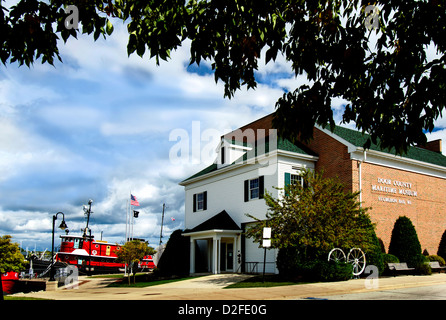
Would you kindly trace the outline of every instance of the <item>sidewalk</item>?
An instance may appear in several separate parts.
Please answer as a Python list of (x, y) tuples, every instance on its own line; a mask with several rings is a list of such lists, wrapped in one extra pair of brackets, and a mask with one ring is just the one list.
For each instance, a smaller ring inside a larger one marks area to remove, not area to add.
[(204, 276), (192, 279), (144, 288), (116, 288), (107, 286), (114, 279), (80, 277), (78, 289), (59, 289), (55, 291), (43, 291), (25, 294), (19, 293), (13, 296), (20, 296), (60, 300), (267, 300), (290, 300), (306, 298), (315, 298), (325, 296), (364, 292), (378, 291), (446, 284), (446, 273), (427, 276), (400, 276), (379, 278), (377, 287), (370, 289), (366, 288), (366, 279), (360, 279), (338, 282), (304, 284), (267, 288), (252, 288), (222, 289), (227, 285), (245, 279), (249, 275), (235, 274), (224, 274)]

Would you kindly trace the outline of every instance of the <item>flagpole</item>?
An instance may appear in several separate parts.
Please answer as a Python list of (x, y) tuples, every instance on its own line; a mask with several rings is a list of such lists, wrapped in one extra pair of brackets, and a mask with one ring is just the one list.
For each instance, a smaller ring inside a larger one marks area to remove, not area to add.
[(162, 219), (161, 226), (160, 237), (160, 241), (159, 245), (163, 244), (162, 243), (162, 237), (163, 225), (164, 217), (165, 203), (163, 203)]
[[(128, 222), (129, 218), (128, 213), (129, 201), (127, 198), (126, 209), (126, 223), (125, 234), (125, 238), (124, 245), (128, 240)], [(125, 272), (124, 276), (127, 276), (127, 264), (125, 264)]]
[(128, 213), (129, 217), (129, 236), (128, 234), (129, 238), (128, 238), (130, 242), (131, 239), (131, 234), (132, 230), (131, 227), (132, 229), (131, 222), (131, 201), (129, 201)]
[(126, 205), (126, 220), (125, 237), (125, 242), (124, 242), (125, 244), (128, 240), (128, 222), (129, 218), (128, 214), (129, 200), (127, 200)]

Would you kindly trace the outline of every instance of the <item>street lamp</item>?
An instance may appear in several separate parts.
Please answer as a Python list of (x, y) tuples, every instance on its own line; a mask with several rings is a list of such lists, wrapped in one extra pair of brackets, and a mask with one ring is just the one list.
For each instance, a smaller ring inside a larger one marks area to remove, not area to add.
[(60, 229), (64, 230), (68, 228), (64, 220), (64, 213), (62, 212), (58, 212), (57, 214), (53, 216), (52, 227), (52, 243), (51, 260), (50, 277), (50, 281), (55, 281), (54, 274), (54, 244), (55, 224), (56, 219), (57, 221), (57, 217), (60, 213), (63, 216), (61, 224), (59, 226)]

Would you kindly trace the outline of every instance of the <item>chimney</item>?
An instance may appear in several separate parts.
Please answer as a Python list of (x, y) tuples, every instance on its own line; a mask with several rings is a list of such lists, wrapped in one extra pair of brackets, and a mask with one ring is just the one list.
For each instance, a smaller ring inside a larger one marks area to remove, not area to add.
[(438, 140), (429, 141), (424, 145), (417, 145), (418, 147), (429, 150), (434, 152), (441, 153), (442, 153), (442, 140), (440, 139), (436, 139)]

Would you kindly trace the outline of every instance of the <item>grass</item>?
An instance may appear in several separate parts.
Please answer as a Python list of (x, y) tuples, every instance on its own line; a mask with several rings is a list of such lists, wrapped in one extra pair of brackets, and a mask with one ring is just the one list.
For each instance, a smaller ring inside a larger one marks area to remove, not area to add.
[(224, 288), (248, 288), (267, 287), (271, 287), (284, 286), (300, 284), (308, 283), (309, 282), (296, 281), (284, 279), (277, 275), (265, 275), (264, 280), (262, 276), (258, 276), (252, 277), (240, 282), (232, 284)]
[(21, 300), (50, 300), (52, 299), (39, 298), (27, 297), (23, 297), (11, 296), (5, 295), (4, 298), (5, 302), (7, 299), (8, 301)]

